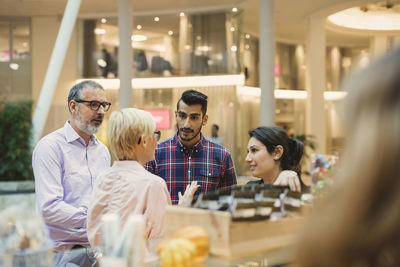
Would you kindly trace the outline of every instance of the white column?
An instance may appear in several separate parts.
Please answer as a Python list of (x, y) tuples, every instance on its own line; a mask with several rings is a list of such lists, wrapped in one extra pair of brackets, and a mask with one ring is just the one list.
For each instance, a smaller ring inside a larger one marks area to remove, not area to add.
[(370, 43), (371, 53), (372, 58), (377, 58), (387, 53), (388, 49), (388, 36), (384, 35), (376, 35), (371, 39)]
[(190, 70), (191, 65), (190, 58), (190, 54), (193, 48), (191, 46), (188, 50), (188, 45), (189, 45), (188, 41), (189, 37), (189, 32), (190, 30), (188, 26), (188, 18), (186, 14), (182, 14), (181, 16), (180, 14), (179, 36), (179, 58), (181, 74), (186, 74), (191, 71)]
[(259, 31), (260, 35), (259, 44), (259, 72), (261, 93), (260, 112), (260, 125), (265, 126), (273, 126), (275, 123), (275, 110), (274, 87), (274, 52), (275, 48), (274, 35), (274, 18), (273, 14), (274, 10), (274, 4), (273, 0), (259, 0)]
[(34, 146), (40, 138), (44, 128), (52, 101), (61, 70), (68, 47), (72, 32), (73, 31), (77, 15), (79, 11), (81, 0), (68, 0), (57, 37), (46, 73), (43, 84), (36, 107), (33, 118), (33, 138), (32, 140)]
[(120, 81), (119, 98), (119, 109), (127, 108), (132, 106), (132, 70), (133, 56), (131, 34), (132, 36), (132, 26), (133, 22), (131, 0), (119, 0), (118, 5), (118, 11), (119, 19), (118, 17), (119, 31), (119, 38), (118, 67), (118, 73)]
[(323, 94), (325, 90), (326, 82), (326, 65), (325, 61), (326, 53), (325, 26), (325, 18), (315, 17), (311, 17), (309, 20), (308, 25), (306, 53), (306, 58), (307, 66), (306, 70), (307, 92), (308, 92), (306, 113), (306, 133), (315, 136), (317, 144), (316, 153), (326, 153), (327, 144), (326, 143), (326, 124), (324, 106), (324, 99)]

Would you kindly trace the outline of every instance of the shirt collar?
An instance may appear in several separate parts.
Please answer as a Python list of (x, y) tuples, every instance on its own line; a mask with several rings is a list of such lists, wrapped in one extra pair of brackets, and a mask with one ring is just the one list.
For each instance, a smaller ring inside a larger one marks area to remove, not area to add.
[[(69, 121), (66, 121), (65, 125), (64, 126), (65, 134), (67, 142), (72, 142), (80, 138), (83, 140), (80, 136), (74, 129), (71, 125)], [(98, 138), (94, 135), (91, 135), (91, 137), (89, 143), (92, 142), (94, 142), (94, 144), (98, 144), (99, 142)]]
[(174, 140), (178, 147), (181, 149), (188, 151), (195, 151), (197, 152), (202, 146), (205, 138), (204, 137), (202, 133), (200, 131), (200, 140), (191, 148), (187, 148), (183, 145), (179, 139), (178, 134), (178, 132), (177, 132), (174, 137)]

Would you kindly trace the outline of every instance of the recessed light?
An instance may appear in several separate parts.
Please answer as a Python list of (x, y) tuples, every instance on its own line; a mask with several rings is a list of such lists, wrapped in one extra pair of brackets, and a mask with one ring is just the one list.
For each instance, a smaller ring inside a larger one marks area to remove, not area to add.
[(107, 22), (107, 19), (105, 18), (101, 18), (100, 22), (101, 20), (101, 24), (102, 22), (103, 24)]
[(168, 31), (168, 35), (171, 35), (169, 36), (173, 35), (173, 31), (171, 30), (170, 30)]
[(95, 28), (94, 32), (96, 33), (94, 34), (101, 35), (102, 35), (106, 33), (106, 30), (101, 28)]
[(233, 27), (230, 27), (230, 31), (233, 32), (235, 31), (235, 27), (231, 26)]
[(160, 18), (156, 16), (155, 18), (154, 16), (154, 21), (157, 22), (161, 19)]
[(15, 63), (10, 63), (9, 66), (10, 69), (14, 70), (18, 70), (19, 68), (19, 64)]
[(142, 24), (141, 26), (140, 24), (136, 26), (137, 30), (141, 30), (142, 28)]
[(180, 14), (180, 17), (184, 17), (185, 15), (185, 13), (184, 12), (180, 12), (179, 16)]
[(248, 39), (250, 39), (250, 34), (245, 34), (245, 38)]
[(239, 10), (235, 7), (233, 7), (232, 10), (232, 12), (236, 12), (235, 13)]
[(131, 40), (134, 41), (138, 42), (147, 40), (147, 36), (143, 35), (135, 34), (131, 36)]

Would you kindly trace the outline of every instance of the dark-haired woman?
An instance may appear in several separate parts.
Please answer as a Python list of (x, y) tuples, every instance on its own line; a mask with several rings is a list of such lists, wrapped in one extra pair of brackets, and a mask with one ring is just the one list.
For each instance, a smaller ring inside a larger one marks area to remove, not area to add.
[(303, 144), (299, 141), (288, 137), (286, 131), (279, 127), (259, 127), (249, 132), (250, 139), (247, 148), (248, 153), (245, 161), (249, 164), (253, 176), (261, 179), (262, 180), (252, 181), (248, 183), (259, 183), (279, 185), (289, 186), (291, 190), (300, 192), (308, 189), (308, 188), (299, 177), (300, 171), (300, 163), (303, 153)]

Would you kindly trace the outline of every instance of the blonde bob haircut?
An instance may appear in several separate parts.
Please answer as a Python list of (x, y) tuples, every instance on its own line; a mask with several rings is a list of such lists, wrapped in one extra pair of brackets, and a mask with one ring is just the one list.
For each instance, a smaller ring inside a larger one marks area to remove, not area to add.
[(108, 122), (107, 135), (111, 152), (114, 158), (118, 160), (129, 160), (133, 159), (134, 149), (135, 146), (142, 135), (149, 137), (155, 132), (155, 123), (150, 113), (146, 111), (134, 108), (126, 108), (119, 111), (115, 111), (111, 114)]

